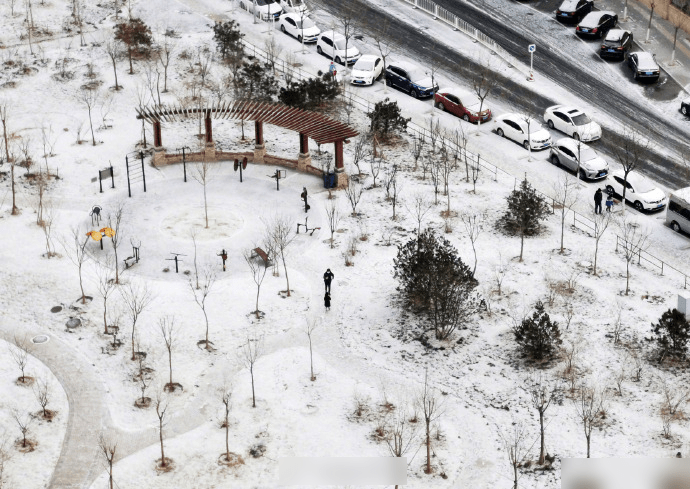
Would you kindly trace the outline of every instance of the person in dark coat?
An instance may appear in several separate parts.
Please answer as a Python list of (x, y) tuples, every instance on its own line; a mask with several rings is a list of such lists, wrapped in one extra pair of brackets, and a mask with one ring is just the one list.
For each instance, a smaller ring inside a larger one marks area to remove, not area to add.
[(330, 294), (327, 292), (326, 291), (324, 298), (324, 303), (326, 310), (330, 310), (331, 300)]
[(600, 188), (598, 188), (595, 193), (594, 195), (595, 209), (595, 214), (601, 214), (602, 212), (602, 206), (603, 194)]
[(330, 294), (331, 288), (331, 282), (334, 277), (334, 275), (329, 268), (324, 274), (323, 279), (324, 279), (325, 287), (325, 291)]
[(607, 212), (611, 212), (612, 208), (614, 204), (613, 198), (610, 194), (607, 198), (606, 202), (606, 206)]

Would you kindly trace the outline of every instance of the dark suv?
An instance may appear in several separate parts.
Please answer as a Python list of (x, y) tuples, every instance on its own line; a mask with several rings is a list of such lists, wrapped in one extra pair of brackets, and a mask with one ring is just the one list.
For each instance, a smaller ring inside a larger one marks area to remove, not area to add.
[(623, 60), (628, 52), (631, 48), (633, 43), (633, 35), (630, 31), (619, 29), (610, 29), (600, 48), (600, 58), (611, 58)]
[(432, 84), (432, 79), (425, 71), (409, 63), (403, 62), (392, 62), (386, 66), (385, 77), (386, 85), (395, 87), (407, 93), (415, 98), (430, 97), (438, 90), (438, 84)]

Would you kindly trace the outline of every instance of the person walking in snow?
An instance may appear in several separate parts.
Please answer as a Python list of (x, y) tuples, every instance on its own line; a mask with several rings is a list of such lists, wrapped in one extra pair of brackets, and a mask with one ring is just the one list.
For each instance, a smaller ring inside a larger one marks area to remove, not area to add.
[(595, 214), (601, 214), (602, 212), (602, 204), (603, 194), (600, 188), (598, 188), (595, 193), (594, 195), (595, 209)]
[(608, 195), (606, 201), (606, 206), (607, 212), (611, 212), (614, 203), (613, 201), (613, 197), (610, 195)]
[(327, 292), (326, 291), (324, 298), (324, 304), (327, 311), (330, 310), (331, 302), (331, 298), (329, 293)]
[(325, 291), (328, 293), (332, 292), (331, 291), (331, 282), (335, 275), (331, 272), (330, 268), (328, 268), (323, 277), (325, 285)]

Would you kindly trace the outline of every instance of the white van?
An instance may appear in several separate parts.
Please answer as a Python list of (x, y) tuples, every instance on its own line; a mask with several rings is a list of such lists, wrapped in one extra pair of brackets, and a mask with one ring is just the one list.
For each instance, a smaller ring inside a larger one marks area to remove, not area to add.
[(690, 186), (682, 189), (675, 191), (670, 194), (666, 217), (666, 223), (669, 224), (674, 231), (681, 232), (690, 233)]

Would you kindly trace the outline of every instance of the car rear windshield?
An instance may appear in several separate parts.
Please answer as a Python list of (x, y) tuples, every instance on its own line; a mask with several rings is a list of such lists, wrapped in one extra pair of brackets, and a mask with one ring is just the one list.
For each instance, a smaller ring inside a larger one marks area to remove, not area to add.
[(580, 126), (585, 125), (590, 123), (591, 121), (587, 115), (585, 114), (581, 114), (573, 117), (573, 122), (576, 126)]
[(372, 71), (374, 68), (374, 62), (371, 60), (366, 60), (360, 59), (360, 61), (359, 61), (355, 64), (354, 69), (365, 71)]
[(603, 44), (607, 46), (617, 47), (621, 45), (621, 41), (619, 40), (607, 40), (609, 39), (605, 40)]
[(297, 27), (301, 29), (307, 29), (312, 27), (315, 25), (313, 21), (308, 18), (306, 18), (302, 21), (297, 20)]

